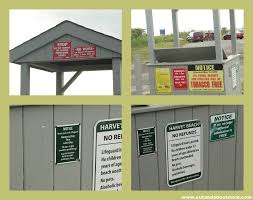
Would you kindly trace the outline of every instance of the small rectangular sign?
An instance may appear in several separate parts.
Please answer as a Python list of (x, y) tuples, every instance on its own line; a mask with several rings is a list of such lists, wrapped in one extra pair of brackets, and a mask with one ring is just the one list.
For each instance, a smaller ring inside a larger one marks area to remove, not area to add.
[(174, 89), (176, 90), (183, 89), (187, 89), (187, 72), (186, 68), (173, 68), (173, 77)]
[(66, 60), (71, 59), (71, 54), (72, 50), (71, 43), (70, 41), (61, 41), (63, 42), (57, 41), (59, 42), (54, 42), (53, 45), (53, 60)]
[(170, 69), (168, 68), (155, 68), (155, 82), (156, 90), (156, 94), (171, 94), (172, 91), (171, 86), (171, 80)]
[(122, 119), (106, 119), (105, 120), (101, 120), (97, 122), (94, 128), (94, 147), (93, 168), (93, 189), (97, 191), (122, 191)]
[(215, 141), (223, 139), (230, 138), (235, 136), (235, 123), (236, 117), (235, 113), (227, 113), (223, 114), (220, 114), (211, 116), (210, 121), (211, 119), (210, 130), (210, 141)]
[(80, 161), (80, 139), (81, 135), (80, 131), (81, 129), (81, 125), (79, 124), (74, 124), (72, 125), (59, 125), (55, 127), (55, 164), (60, 164), (72, 162)]
[(189, 65), (188, 68), (188, 73), (189, 87), (190, 91), (197, 92), (224, 92), (224, 82), (223, 65), (221, 64), (203, 64), (201, 65)]
[(138, 129), (137, 131), (138, 145), (138, 148), (139, 156), (142, 156), (152, 154), (156, 152), (156, 128), (154, 127), (151, 127), (149, 128)]
[(232, 83), (232, 85), (233, 89), (237, 87), (237, 66), (235, 65), (234, 64), (231, 68)]
[(94, 58), (96, 57), (96, 46), (94, 45), (84, 45), (86, 46), (75, 47), (73, 50), (73, 58), (79, 59)]
[(202, 175), (203, 158), (202, 157), (202, 137), (201, 124), (200, 120), (192, 120), (188, 121), (167, 124), (165, 128), (166, 147), (167, 179), (167, 183), (169, 187), (171, 187), (199, 179)]

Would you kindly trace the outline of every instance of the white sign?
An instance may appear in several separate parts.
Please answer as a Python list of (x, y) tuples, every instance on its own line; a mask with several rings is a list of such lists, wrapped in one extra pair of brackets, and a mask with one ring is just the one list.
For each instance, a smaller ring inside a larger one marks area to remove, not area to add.
[(93, 189), (97, 191), (107, 191), (112, 190), (117, 191), (121, 191), (122, 187), (122, 126), (121, 128), (122, 120), (120, 119), (107, 119), (105, 120), (101, 120), (97, 122), (94, 128), (94, 146), (93, 169)]
[(171, 187), (188, 182), (201, 178), (202, 172), (202, 137), (201, 124), (200, 120), (190, 120), (192, 121), (187, 121), (168, 124), (165, 129), (166, 146), (167, 174), (167, 183), (169, 187)]
[(231, 69), (232, 79), (232, 87), (235, 88), (237, 87), (237, 67), (235, 64), (234, 67), (233, 65)]

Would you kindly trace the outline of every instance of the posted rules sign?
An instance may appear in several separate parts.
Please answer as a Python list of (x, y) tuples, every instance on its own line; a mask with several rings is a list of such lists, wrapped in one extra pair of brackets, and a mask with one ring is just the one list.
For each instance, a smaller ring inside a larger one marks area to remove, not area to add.
[(121, 125), (122, 123), (121, 119), (108, 119), (102, 120), (97, 122), (94, 128), (94, 155), (93, 162), (94, 160), (93, 167), (93, 190), (105, 191), (112, 190), (117, 191), (121, 191), (122, 187), (122, 129)]
[(223, 65), (221, 64), (209, 64), (205, 65), (189, 65), (188, 67), (189, 85), (189, 89), (190, 91), (209, 92), (223, 92), (224, 90), (224, 84)]
[(72, 125), (60, 125), (55, 127), (55, 162), (56, 164), (67, 163), (71, 162), (80, 161), (80, 140), (81, 136), (80, 132), (81, 126), (80, 124), (74, 124)]
[(156, 128), (154, 127), (149, 127), (151, 128), (138, 129), (137, 132), (138, 142), (138, 146), (139, 156), (142, 156), (152, 154), (156, 152)]
[(166, 144), (167, 176), (167, 180), (168, 186), (172, 187), (187, 182), (195, 180), (200, 178), (202, 174), (202, 137), (201, 124), (200, 120), (190, 120), (192, 121), (187, 121), (168, 124), (165, 129), (166, 139)]
[(214, 141), (232, 137), (236, 136), (235, 135), (235, 123), (236, 117), (235, 113), (227, 113), (223, 114), (220, 114), (211, 116), (210, 133), (210, 141)]
[(174, 89), (178, 90), (181, 89), (187, 89), (187, 72), (186, 68), (173, 68), (173, 77)]
[(88, 45), (84, 46), (76, 47), (73, 49), (73, 57), (78, 59), (89, 58), (95, 58), (96, 56), (96, 46), (94, 45)]
[(155, 71), (155, 82), (156, 90), (156, 94), (171, 94), (172, 91), (171, 86), (171, 82), (170, 69), (168, 68), (156, 68)]
[(53, 60), (62, 60), (71, 59), (71, 54), (72, 50), (71, 43), (70, 41), (66, 41), (62, 42), (58, 41), (59, 42), (54, 42), (53, 45)]

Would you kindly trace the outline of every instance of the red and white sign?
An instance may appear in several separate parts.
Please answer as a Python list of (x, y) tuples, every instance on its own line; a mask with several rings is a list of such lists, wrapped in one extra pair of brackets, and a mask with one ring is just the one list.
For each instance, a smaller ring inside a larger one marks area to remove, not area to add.
[(71, 51), (72, 53), (71, 42), (69, 41), (66, 41), (62, 42), (54, 42), (53, 45), (53, 60), (62, 60), (71, 59)]
[(173, 75), (174, 89), (187, 89), (187, 75), (186, 75), (187, 73), (186, 68), (173, 68)]
[(96, 56), (96, 46), (94, 45), (85, 45), (87, 46), (75, 47), (73, 50), (73, 58), (79, 59), (88, 58), (95, 58)]

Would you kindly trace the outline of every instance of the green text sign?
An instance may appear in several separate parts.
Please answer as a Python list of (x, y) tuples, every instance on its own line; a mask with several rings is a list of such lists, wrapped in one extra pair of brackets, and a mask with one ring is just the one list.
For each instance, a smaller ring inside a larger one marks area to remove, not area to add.
[(64, 125), (56, 126), (55, 129), (55, 162), (56, 164), (72, 162), (79, 161), (80, 159), (80, 124), (75, 124), (71, 125)]
[(137, 130), (138, 142), (139, 155), (142, 156), (154, 153), (156, 152), (156, 132), (155, 127), (149, 127), (151, 128), (146, 128)]
[(220, 114), (211, 116), (210, 133), (210, 141), (214, 141), (232, 137), (236, 136), (235, 135), (235, 121), (236, 117), (235, 113), (227, 113), (223, 114)]

